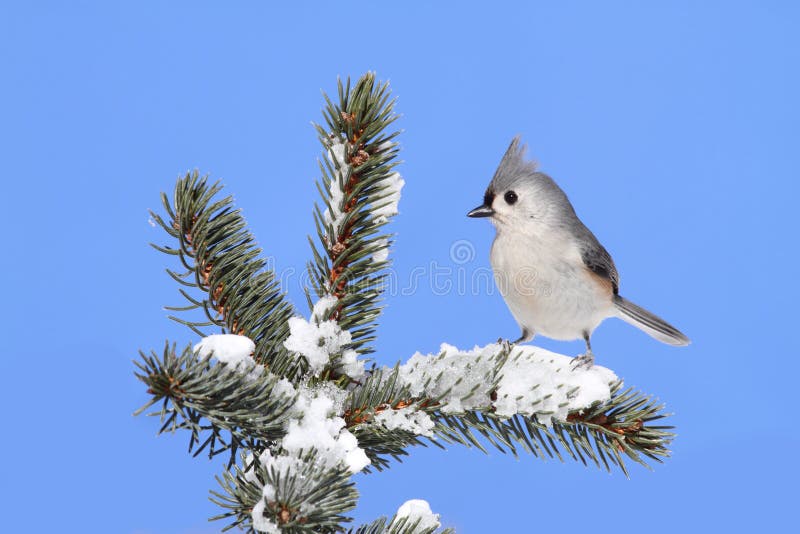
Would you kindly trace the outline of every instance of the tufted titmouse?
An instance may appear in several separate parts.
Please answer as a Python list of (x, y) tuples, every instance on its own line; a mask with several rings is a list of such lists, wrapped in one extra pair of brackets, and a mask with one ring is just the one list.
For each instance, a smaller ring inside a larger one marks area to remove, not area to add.
[(587, 227), (580, 221), (566, 195), (549, 176), (537, 171), (536, 163), (524, 159), (526, 148), (516, 136), (504, 155), (486, 191), (483, 204), (468, 213), (468, 217), (489, 217), (496, 229), (496, 236), (491, 248), (490, 258), (496, 283), (506, 303), (522, 330), (521, 337), (513, 343), (530, 341), (538, 333), (554, 339), (567, 340), (584, 338), (587, 352), (575, 359), (576, 366), (591, 366), (594, 360), (589, 339), (595, 328), (607, 317), (618, 317), (664, 343), (681, 346), (690, 343), (686, 336), (663, 320), (620, 296), (618, 290), (619, 277), (611, 256)]

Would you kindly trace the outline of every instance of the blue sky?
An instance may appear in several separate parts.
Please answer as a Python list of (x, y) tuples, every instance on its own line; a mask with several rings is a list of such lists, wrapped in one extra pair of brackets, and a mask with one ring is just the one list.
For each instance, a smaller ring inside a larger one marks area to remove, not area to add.
[[(5, 532), (215, 533), (223, 524), (205, 522), (218, 509), (206, 499), (222, 461), (190, 458), (184, 436), (155, 437), (156, 421), (130, 416), (148, 397), (132, 375), (137, 349), (159, 348), (166, 338), (184, 344), (196, 340), (187, 330), (167, 320), (162, 306), (181, 302), (175, 286), (162, 270), (169, 262), (146, 244), (166, 237), (148, 224), (148, 213), (179, 174), (195, 167), (223, 180), (279, 272), (304, 271), (319, 150), (311, 121), (321, 120), (321, 89), (333, 93), (337, 75), (356, 77), (368, 69), (389, 80), (399, 101), (404, 187), (393, 257), (398, 280), (407, 280), (418, 267), (450, 269), (456, 287), (443, 293), (424, 278), (414, 290), (389, 296), (380, 324), (377, 359), (386, 365), (446, 342), (467, 348), (519, 333), (497, 292), (458, 291), (457, 275), (487, 268), (492, 229), (486, 221), (468, 219), (512, 135), (522, 134), (536, 160), (564, 187), (581, 217), (616, 258), (623, 294), (675, 323), (694, 340), (686, 350), (664, 346), (619, 321), (604, 322), (592, 340), (599, 363), (667, 403), (678, 431), (673, 457), (651, 472), (633, 465), (630, 479), (583, 466), (451, 447), (448, 452), (421, 448), (387, 472), (356, 477), (362, 497), (354, 516), (360, 521), (391, 513), (407, 498), (422, 498), (462, 533), (551, 531), (563, 527), (609, 532), (635, 525), (653, 532), (774, 530), (793, 523), (800, 436), (796, 422), (798, 260), (797, 211), (800, 134), (800, 8), (793, 2), (519, 3), (427, 5), (295, 2), (272, 8), (257, 2), (84, 3), (27, 2), (0, 6), (0, 153), (5, 211), (2, 324), (6, 414), (2, 441)], [(546, 348), (577, 355), (582, 345), (539, 339)], [(302, 292), (294, 277), (286, 284), (289, 297), (302, 307)], [(453, 260), (450, 250), (460, 241), (469, 243), (467, 260)]]

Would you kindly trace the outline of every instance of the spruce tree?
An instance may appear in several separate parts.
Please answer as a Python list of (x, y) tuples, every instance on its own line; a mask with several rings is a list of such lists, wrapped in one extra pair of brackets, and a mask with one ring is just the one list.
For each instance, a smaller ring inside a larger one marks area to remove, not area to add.
[(150, 401), (136, 412), (157, 416), (161, 432), (185, 432), (191, 454), (227, 459), (210, 498), (221, 507), (215, 518), (250, 532), (292, 533), (331, 532), (384, 533), (428, 533), (440, 530), (439, 521), (423, 501), (408, 501), (393, 516), (355, 527), (347, 513), (356, 506), (358, 494), (351, 479), (354, 473), (386, 470), (414, 446), (454, 444), (577, 461), (627, 473), (626, 459), (646, 466), (667, 456), (672, 427), (660, 425), (664, 408), (645, 394), (623, 386), (612, 372), (601, 367), (571, 371), (569, 358), (530, 346), (513, 347), (504, 341), (465, 351), (444, 344), (439, 355), (417, 355), (390, 368), (370, 363), (392, 237), (386, 227), (395, 214), (403, 182), (396, 170), (398, 151), (395, 106), (389, 87), (368, 73), (354, 83), (339, 81), (336, 99), (325, 97), (324, 122), (316, 127), (321, 146), (319, 200), (314, 209), (317, 238), (310, 240), (308, 314), (301, 314), (286, 298), (232, 199), (221, 194), (223, 186), (194, 171), (178, 179), (171, 197), (162, 193), (163, 214), (151, 214), (172, 240), (168, 246), (152, 246), (176, 259), (168, 271), (186, 302), (169, 317), (191, 329), (193, 342), (180, 349), (169, 341), (159, 352), (140, 353), (136, 375), (146, 386)]

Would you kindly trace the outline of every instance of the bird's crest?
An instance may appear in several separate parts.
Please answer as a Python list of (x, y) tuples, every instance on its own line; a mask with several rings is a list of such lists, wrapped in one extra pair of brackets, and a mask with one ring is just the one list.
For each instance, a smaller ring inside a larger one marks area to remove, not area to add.
[(513, 139), (504, 155), (490, 184), (490, 188), (496, 192), (503, 191), (511, 188), (517, 182), (533, 176), (537, 171), (538, 166), (536, 162), (532, 160), (526, 160), (527, 145), (521, 143), (521, 138), (518, 134)]

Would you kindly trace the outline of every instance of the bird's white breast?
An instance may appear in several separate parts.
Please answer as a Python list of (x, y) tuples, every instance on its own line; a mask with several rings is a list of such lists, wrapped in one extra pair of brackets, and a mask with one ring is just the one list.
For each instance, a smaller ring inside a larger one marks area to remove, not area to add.
[(581, 338), (587, 330), (590, 334), (603, 319), (613, 315), (613, 307), (610, 290), (585, 268), (579, 249), (567, 234), (554, 231), (532, 235), (519, 233), (512, 235), (499, 231), (492, 246), (490, 259), (498, 287), (515, 319), (523, 330), (555, 339), (566, 340)]

